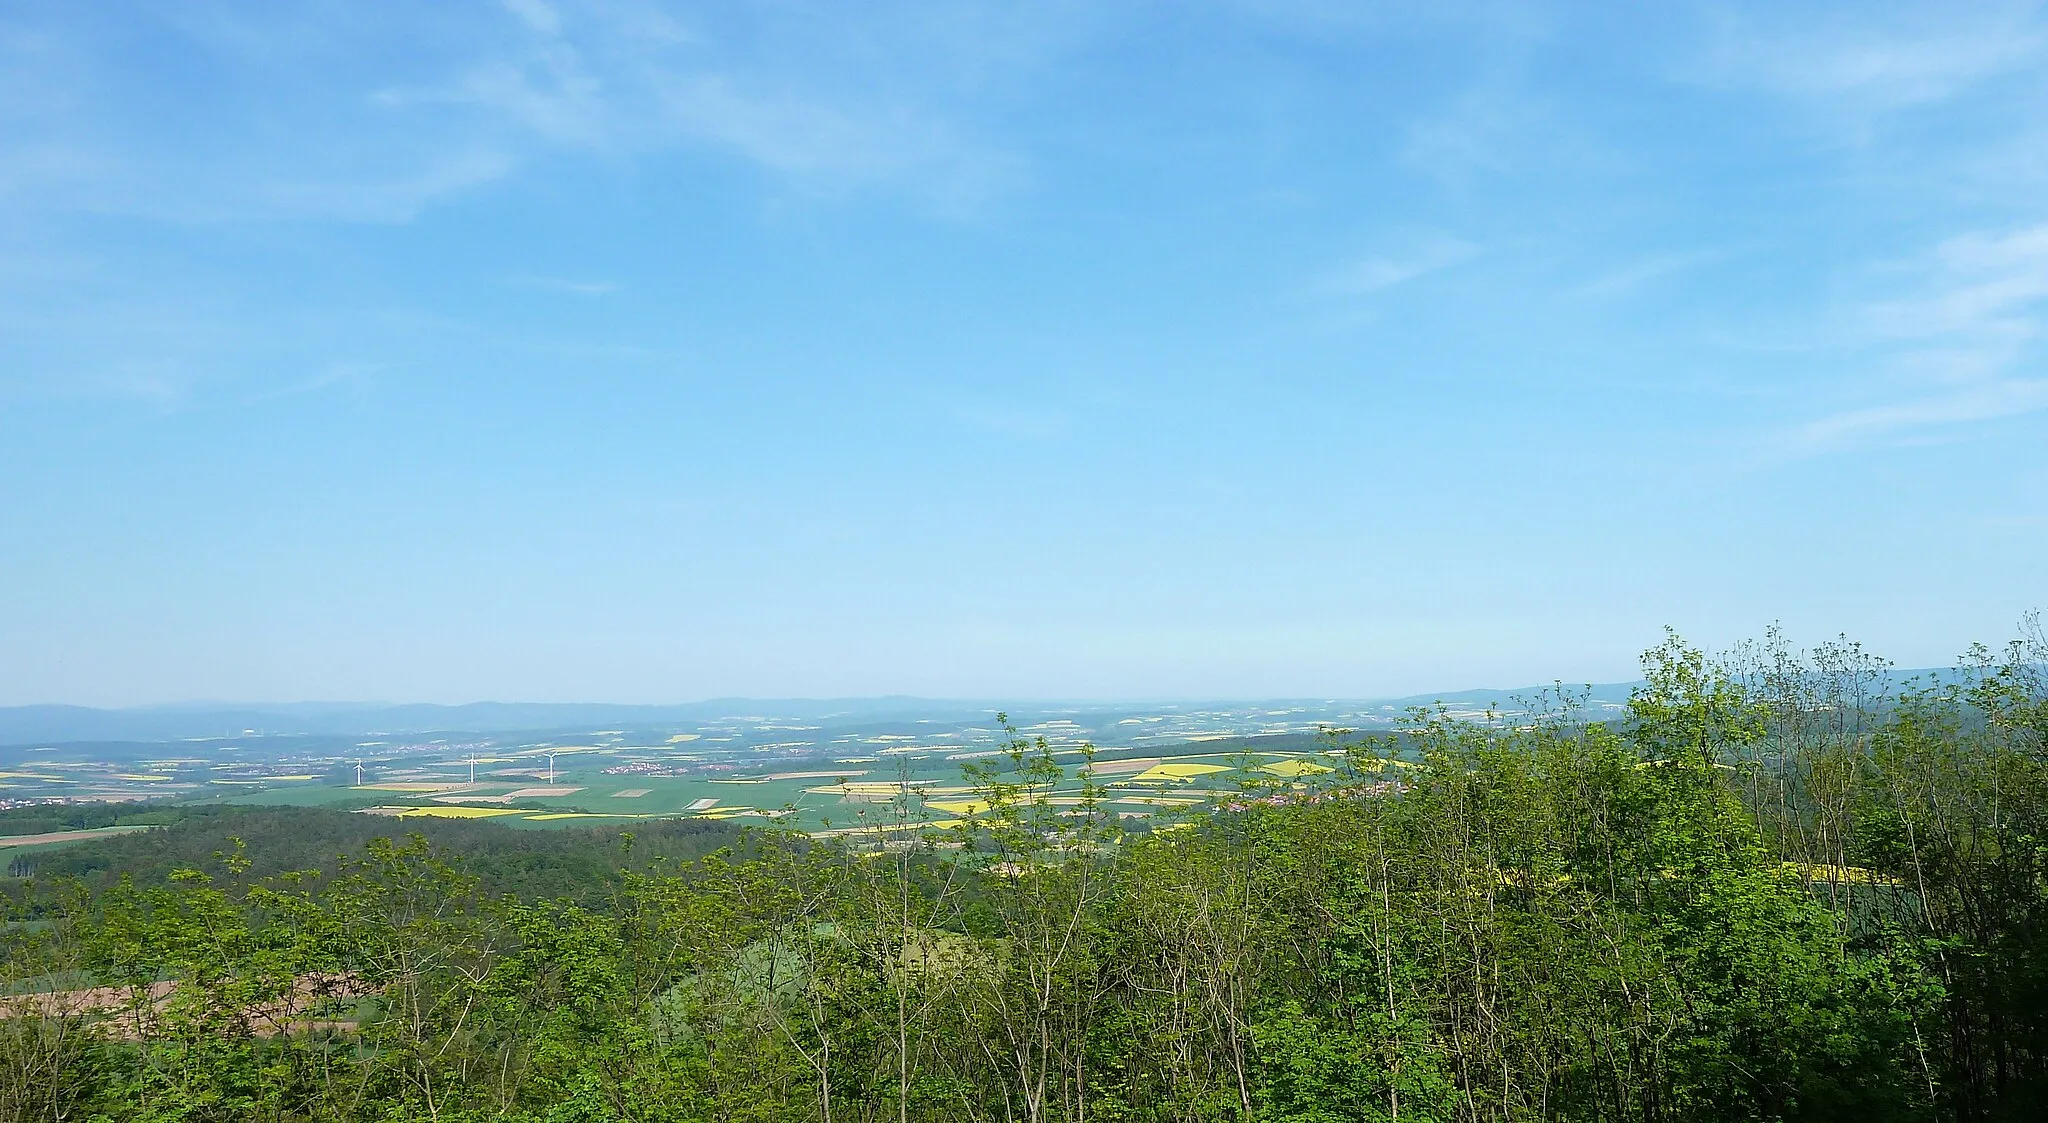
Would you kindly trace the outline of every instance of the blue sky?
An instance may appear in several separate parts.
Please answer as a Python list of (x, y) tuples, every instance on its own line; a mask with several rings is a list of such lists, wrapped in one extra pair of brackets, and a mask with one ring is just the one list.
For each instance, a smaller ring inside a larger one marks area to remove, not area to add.
[(1518, 5), (915, 3), (29, 3), (0, 15), (0, 703), (132, 704), (180, 699), (617, 700), (894, 693), (1015, 698), (1377, 695), (1474, 685), (1624, 679), (1666, 623), (1711, 647), (1778, 622), (1809, 642), (1845, 631), (1909, 666), (1943, 661), (2048, 599), (2048, 14), (2036, 5)]

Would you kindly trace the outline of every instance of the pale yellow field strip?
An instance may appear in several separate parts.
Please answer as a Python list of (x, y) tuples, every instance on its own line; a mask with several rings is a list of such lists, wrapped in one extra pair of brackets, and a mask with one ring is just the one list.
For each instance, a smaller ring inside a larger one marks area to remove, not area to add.
[(631, 788), (617, 791), (613, 793), (613, 798), (622, 798), (627, 799), (644, 797), (653, 790), (649, 788)]
[(579, 812), (551, 812), (527, 815), (524, 821), (533, 822), (554, 821), (570, 819), (643, 819), (664, 817), (655, 813), (601, 813)]
[(1231, 771), (1227, 766), (1193, 763), (1168, 763), (1155, 766), (1133, 778), (1140, 781), (1179, 780), (1191, 780), (1200, 776)]
[(1091, 770), (1100, 774), (1114, 774), (1128, 772), (1141, 772), (1160, 765), (1163, 758), (1155, 757), (1093, 762)]
[(825, 778), (849, 778), (867, 775), (867, 770), (859, 771), (797, 771), (773, 774), (765, 778), (770, 781)]
[(568, 796), (584, 790), (581, 786), (536, 786), (517, 789), (507, 794), (509, 798), (539, 798)]
[(108, 827), (0, 837), (0, 848), (37, 845), (99, 838), (149, 829), (145, 826), (113, 826)]
[(693, 813), (706, 811), (720, 803), (717, 798), (706, 797), (698, 799), (689, 804), (686, 810)]
[(1259, 767), (1259, 771), (1286, 778), (1299, 778), (1303, 776), (1332, 773), (1335, 769), (1313, 761), (1300, 759), (1291, 759), (1270, 763)]
[[(854, 781), (836, 785), (831, 785), (805, 790), (818, 793), (885, 795), (895, 794), (907, 788), (913, 791), (924, 792), (941, 790), (935, 781), (913, 778), (906, 782), (898, 781)], [(954, 790), (969, 790), (962, 788)]]
[(809, 832), (813, 837), (839, 837), (859, 835), (891, 834), (929, 829), (945, 829), (960, 826), (964, 820), (941, 820), (927, 823), (895, 824), (879, 824), (825, 829)]

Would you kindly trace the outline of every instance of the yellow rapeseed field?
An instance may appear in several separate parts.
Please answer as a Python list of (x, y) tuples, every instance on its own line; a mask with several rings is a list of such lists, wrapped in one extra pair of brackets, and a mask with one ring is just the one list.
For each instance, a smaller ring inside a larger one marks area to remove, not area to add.
[(1177, 781), (1186, 781), (1205, 775), (1230, 771), (1227, 766), (1195, 763), (1163, 763), (1136, 775), (1132, 779), (1139, 782), (1172, 780)]
[(1314, 761), (1302, 759), (1290, 759), (1278, 761), (1261, 766), (1259, 770), (1282, 778), (1295, 779), (1310, 775), (1325, 774), (1333, 772), (1332, 768)]

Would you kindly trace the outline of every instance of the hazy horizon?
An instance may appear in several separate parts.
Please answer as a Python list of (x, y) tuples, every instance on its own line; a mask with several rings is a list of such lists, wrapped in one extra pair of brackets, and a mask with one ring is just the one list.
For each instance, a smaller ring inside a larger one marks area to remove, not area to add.
[[(1302, 702), (1381, 703), (1490, 694), (1505, 699), (1555, 689), (1614, 693), (1642, 684), (1640, 675), (1603, 680), (1560, 678), (1515, 683), (1442, 683), (1416, 690), (1367, 692), (1341, 695), (1315, 693), (1147, 695), (928, 695), (903, 692), (853, 695), (727, 695), (629, 700), (599, 698), (495, 697), (426, 699), (260, 698), (190, 698), (111, 705), (95, 705), (58, 700), (0, 704), (0, 711), (51, 708), (111, 713), (169, 713), (203, 711), (335, 711), (421, 708), (452, 709), (497, 707), (677, 710), (736, 704), (798, 704), (806, 706), (896, 704), (1034, 709), (1043, 707), (1192, 706), (1208, 704), (1296, 703)], [(1912, 666), (1891, 662), (1887, 673), (1893, 681), (1942, 674), (1959, 665), (1959, 659), (1938, 665)], [(1711, 657), (1736, 655), (1736, 651), (1709, 651)]]

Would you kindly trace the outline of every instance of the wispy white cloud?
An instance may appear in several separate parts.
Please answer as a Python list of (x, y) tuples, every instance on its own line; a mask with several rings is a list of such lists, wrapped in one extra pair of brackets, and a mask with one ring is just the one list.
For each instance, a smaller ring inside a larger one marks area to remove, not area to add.
[(1659, 254), (1620, 264), (1568, 290), (1569, 295), (1586, 299), (1605, 299), (1626, 296), (1666, 279), (1730, 257), (1734, 251), (1718, 248), (1685, 252)]
[(1005, 438), (1037, 442), (1053, 440), (1066, 434), (1073, 425), (1073, 417), (1066, 410), (1043, 404), (1025, 404), (1013, 401), (1002, 402), (984, 399), (960, 399), (947, 404), (946, 410), (955, 422), (964, 428)]
[(1763, 15), (1722, 10), (1691, 76), (1716, 85), (1753, 88), (1852, 111), (1885, 110), (1946, 99), (1982, 80), (2033, 65), (2048, 48), (2048, 28), (2035, 4), (1931, 5), (1857, 4), (1825, 14), (1797, 5), (1766, 8)]
[(691, 81), (671, 90), (671, 106), (696, 136), (715, 142), (810, 189), (832, 193), (879, 185), (903, 188), (948, 212), (966, 212), (1022, 179), (1024, 160), (1013, 152), (986, 147), (966, 139), (952, 123), (912, 105), (866, 106), (851, 111), (808, 99), (744, 93), (728, 80), (712, 78)]
[(1405, 251), (1367, 256), (1344, 264), (1325, 276), (1320, 287), (1326, 292), (1344, 296), (1367, 296), (1398, 286), (1420, 277), (1450, 269), (1472, 259), (1479, 251), (1479, 247), (1465, 240), (1449, 237), (1435, 237), (1424, 240)]
[(1909, 297), (1878, 302), (1867, 310), (1872, 330), (1903, 339), (1952, 339), (1968, 352), (1993, 352), (2003, 359), (2009, 348), (2032, 338), (2040, 330), (2036, 305), (2048, 296), (2048, 224), (1995, 234), (1976, 232), (1944, 241), (1933, 254), (1924, 291)]
[(503, 6), (535, 32), (552, 36), (560, 30), (560, 17), (554, 8), (543, 0), (502, 0)]
[[(877, 74), (855, 82), (784, 62), (767, 62), (735, 49), (732, 39), (690, 29), (652, 8), (579, 7), (566, 15), (531, 0), (511, 6), (531, 35), (523, 51), (483, 59), (442, 87), (383, 94), (392, 103), (443, 101), (482, 110), (548, 143), (595, 148), (639, 149), (693, 143), (736, 155), (807, 191), (829, 194), (882, 185), (953, 209), (969, 205), (1005, 184), (1019, 163), (1017, 157), (977, 138), (916, 83)], [(898, 73), (915, 73), (932, 59), (906, 60)], [(955, 35), (943, 44), (957, 53), (970, 43)]]
[(984, 82), (990, 69), (967, 58), (926, 58), (928, 49), (1003, 58), (1013, 45), (980, 42), (934, 13), (935, 31), (905, 20), (866, 37), (826, 34), (843, 21), (824, 10), (751, 9), (709, 29), (688, 26), (661, 5), (640, 0), (501, 0), (502, 7), (393, 21), (329, 20), (248, 8), (179, 18), (148, 30), (206, 58), (223, 93), (219, 105), (191, 104), (143, 120), (132, 73), (99, 23), (53, 16), (28, 29), (0, 24), (0, 194), (20, 208), (100, 211), (174, 220), (313, 218), (377, 222), (407, 221), (440, 201), (517, 172), (553, 150), (593, 149), (630, 154), (687, 146), (730, 155), (805, 193), (828, 196), (859, 190), (884, 190), (948, 211), (967, 209), (1013, 182), (1022, 161), (971, 123), (945, 74), (955, 71)]
[(1464, 188), (1475, 177), (1509, 168), (1518, 138), (1532, 132), (1533, 107), (1509, 88), (1496, 85), (1470, 89), (1443, 109), (1420, 117), (1409, 125), (1400, 152), (1403, 161), (1448, 184)]
[(382, 369), (381, 364), (336, 362), (330, 363), (312, 374), (296, 381), (264, 387), (249, 395), (241, 404), (252, 405), (314, 393), (362, 380)]
[(1874, 381), (1887, 400), (1849, 407), (1800, 426), (1794, 437), (1801, 451), (1820, 451), (1877, 440), (1918, 438), (1966, 425), (2048, 409), (2048, 378), (2037, 373), (2041, 358), (2037, 344), (2048, 309), (2048, 224), (1999, 232), (1975, 232), (1947, 240), (1912, 268), (1918, 279), (1912, 293), (1867, 303), (1856, 326), (1865, 342), (1885, 356), (1886, 375)]
[(583, 296), (601, 296), (617, 291), (619, 287), (616, 283), (607, 281), (541, 276), (521, 275), (507, 278), (506, 283), (522, 287), (534, 288)]
[(1834, 386), (1834, 400), (1817, 417), (1780, 431), (1780, 453), (1803, 456), (1851, 448), (1968, 439), (1988, 431), (1988, 423), (2048, 410), (2048, 379), (2039, 342), (2048, 304), (2048, 225), (2037, 225), (2044, 132), (2038, 110), (2048, 92), (2039, 79), (2048, 60), (2048, 7), (2024, 0), (1964, 6), (1878, 3), (1822, 8), (1795, 5), (1716, 9), (1704, 48), (1681, 77), (1713, 88), (1770, 95), (1796, 120), (1858, 150), (1848, 187), (1891, 196), (1895, 214), (1925, 217), (1968, 197), (1979, 214), (2013, 215), (2006, 224), (1951, 237), (1913, 258), (1864, 267), (1862, 283), (1883, 287), (1840, 308), (1814, 353), (1854, 366), (1852, 381), (1814, 379)]
[(516, 158), (502, 149), (483, 148), (434, 154), (415, 167), (386, 170), (367, 178), (327, 178), (297, 173), (253, 186), (240, 197), (212, 207), (189, 206), (166, 217), (220, 221), (247, 219), (317, 217), (369, 223), (406, 223), (418, 217), (421, 212), (443, 198), (500, 179), (515, 166)]
[(375, 96), (378, 103), (401, 110), (438, 103), (471, 108), (546, 143), (575, 147), (602, 147), (623, 132), (615, 118), (616, 108), (605, 99), (602, 84), (586, 70), (574, 49), (558, 42), (535, 50), (526, 58), (492, 58), (476, 63), (443, 86), (421, 90), (386, 89)]
[[(324, 218), (368, 222), (408, 221), (435, 200), (497, 178), (515, 165), (514, 148), (501, 136), (462, 133), (441, 122), (402, 120), (364, 94), (354, 68), (337, 64), (337, 58), (356, 59), (367, 31), (345, 19), (314, 27), (301, 14), (207, 5), (95, 18), (83, 10), (57, 8), (0, 19), (0, 194), (6, 219), (33, 228), (49, 211), (95, 213), (184, 222)], [(208, 81), (167, 99), (157, 86), (171, 65), (204, 68)]]
[(1803, 425), (1797, 432), (1801, 451), (1818, 452), (1881, 439), (1923, 438), (1934, 431), (2048, 409), (2048, 379), (1997, 378), (1972, 386), (1960, 387), (1907, 402), (1844, 411)]
[(85, 372), (73, 389), (76, 393), (144, 404), (171, 411), (185, 404), (191, 396), (191, 379), (173, 365), (155, 361), (127, 361), (99, 370)]

